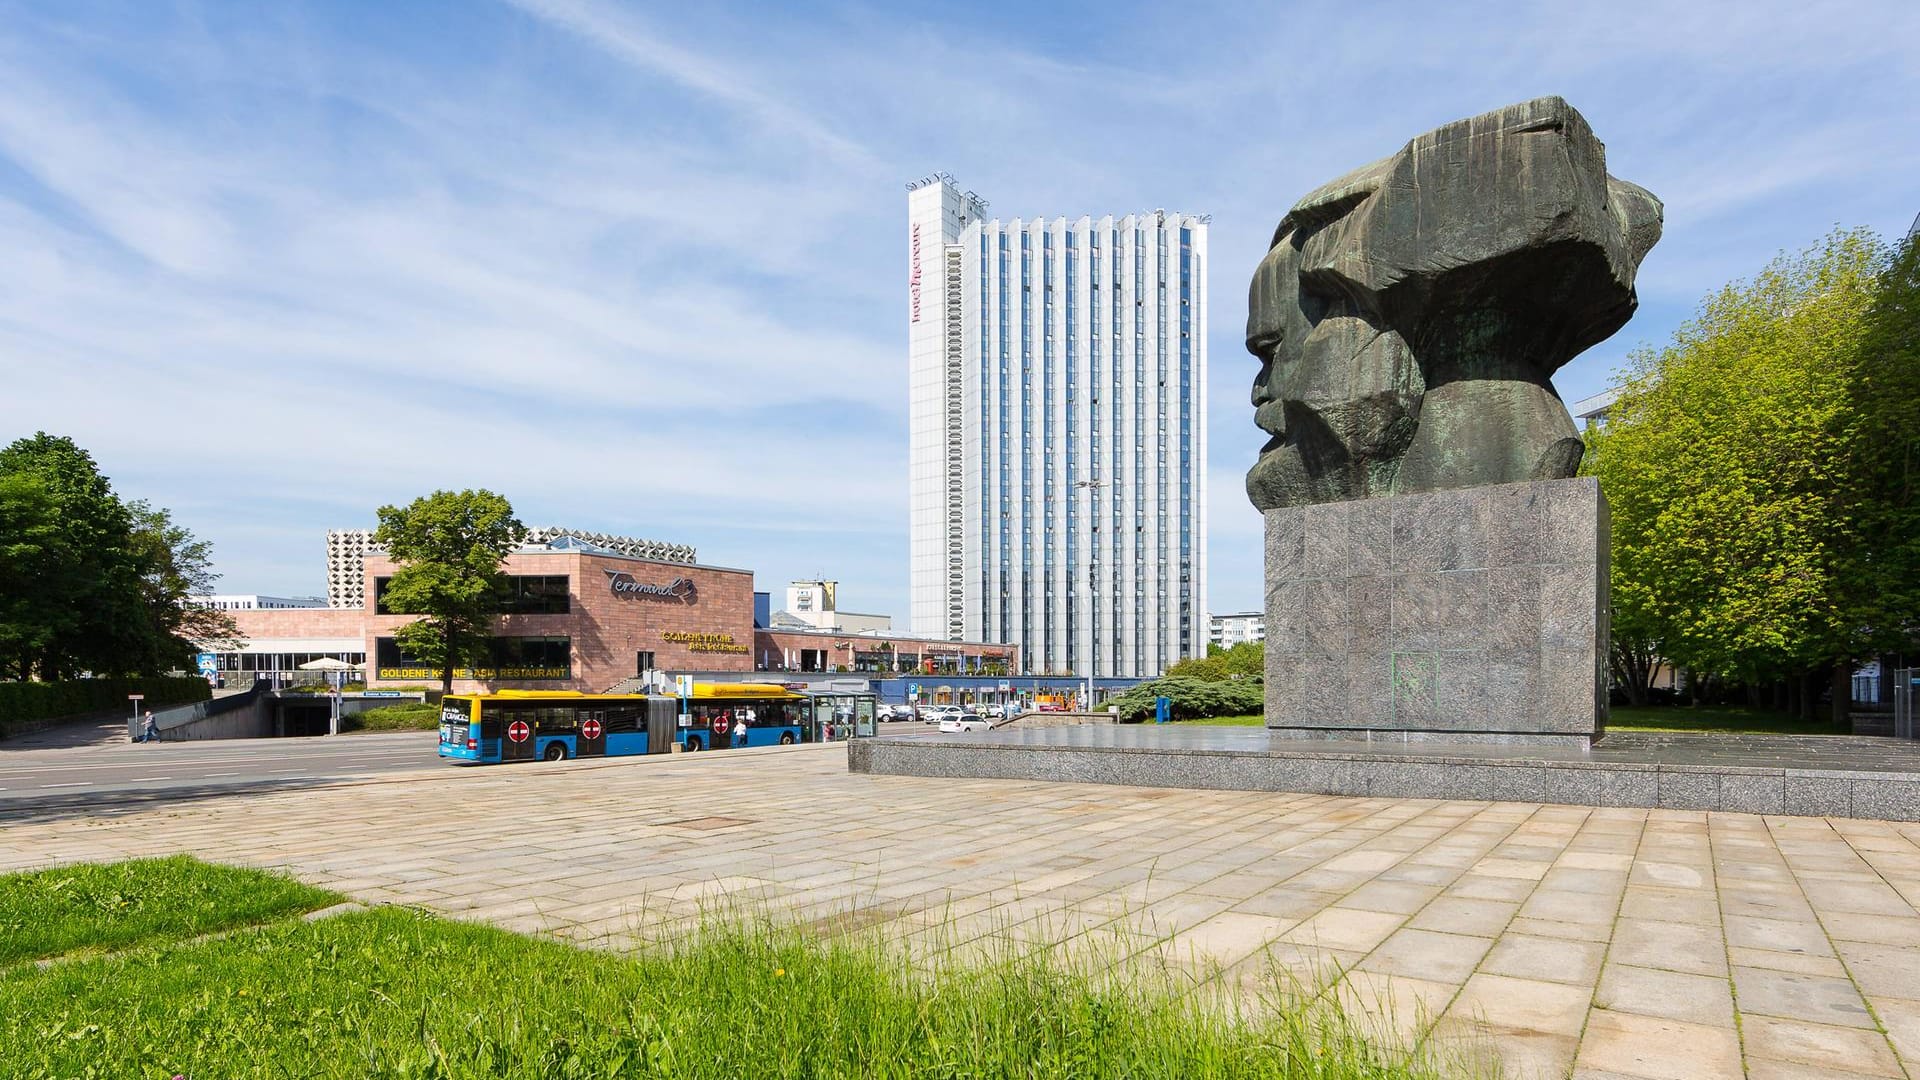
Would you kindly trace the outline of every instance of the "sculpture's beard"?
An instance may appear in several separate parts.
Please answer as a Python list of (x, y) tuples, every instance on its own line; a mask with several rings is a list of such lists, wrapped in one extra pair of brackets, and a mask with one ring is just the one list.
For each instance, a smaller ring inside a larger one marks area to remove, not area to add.
[(1360, 498), (1383, 492), (1391, 486), (1392, 472), (1416, 427), (1412, 413), (1398, 396), (1378, 395), (1353, 401), (1315, 404), (1302, 401), (1270, 402), (1260, 410), (1270, 419), (1260, 425), (1272, 435), (1246, 479), (1249, 498), (1258, 509)]

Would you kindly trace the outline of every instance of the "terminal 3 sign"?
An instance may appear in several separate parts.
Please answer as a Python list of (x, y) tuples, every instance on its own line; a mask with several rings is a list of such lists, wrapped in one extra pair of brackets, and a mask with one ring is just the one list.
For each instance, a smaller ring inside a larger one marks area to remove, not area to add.
[(667, 601), (691, 605), (697, 603), (698, 591), (692, 579), (682, 577), (665, 584), (643, 582), (624, 571), (604, 569), (609, 578), (610, 591), (615, 595), (621, 597)]

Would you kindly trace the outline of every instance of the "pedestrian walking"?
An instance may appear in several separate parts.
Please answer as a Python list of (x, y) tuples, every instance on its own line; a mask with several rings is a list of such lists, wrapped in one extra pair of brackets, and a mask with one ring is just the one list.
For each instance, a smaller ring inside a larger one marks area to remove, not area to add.
[(151, 710), (147, 710), (144, 715), (141, 737), (138, 741), (145, 742), (158, 741), (158, 733), (157, 723)]

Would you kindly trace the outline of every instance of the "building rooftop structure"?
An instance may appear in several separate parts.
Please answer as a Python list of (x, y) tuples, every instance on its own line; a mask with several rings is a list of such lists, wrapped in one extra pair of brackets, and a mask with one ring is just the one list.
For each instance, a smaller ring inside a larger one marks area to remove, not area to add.
[(1577, 419), (1585, 422), (1587, 426), (1604, 423), (1611, 408), (1621, 395), (1623, 388), (1617, 386), (1574, 402), (1569, 407), (1570, 413)]
[(318, 596), (298, 597), (269, 596), (258, 594), (204, 594), (187, 597), (188, 604), (219, 610), (313, 609), (328, 607), (327, 598)]
[[(550, 551), (576, 551), (589, 554), (618, 555), (654, 561), (695, 565), (698, 557), (694, 546), (553, 526), (527, 529), (517, 550), (525, 552)], [(356, 608), (363, 606), (366, 586), (362, 569), (363, 558), (384, 553), (384, 549), (374, 542), (372, 529), (335, 529), (327, 532), (328, 567), (327, 607)]]

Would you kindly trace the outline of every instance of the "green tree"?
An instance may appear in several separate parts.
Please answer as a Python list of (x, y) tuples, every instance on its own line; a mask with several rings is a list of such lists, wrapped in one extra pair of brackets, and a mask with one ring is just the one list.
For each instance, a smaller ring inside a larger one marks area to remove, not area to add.
[(138, 500), (127, 507), (134, 523), (130, 544), (140, 572), (143, 599), (149, 623), (149, 656), (142, 669), (152, 671), (190, 667), (190, 654), (204, 649), (229, 650), (238, 648), (242, 640), (231, 614), (189, 602), (189, 597), (209, 593), (218, 576), (211, 570), (211, 545), (173, 521), (168, 511)]
[(1846, 433), (1849, 467), (1862, 489), (1852, 524), (1858, 553), (1849, 603), (1858, 613), (1870, 645), (1881, 652), (1912, 652), (1920, 635), (1920, 236), (1909, 236), (1895, 251), (1867, 309), (1851, 397), (1851, 423)]
[(1594, 440), (1588, 469), (1600, 478), (1612, 511), (1614, 667), (1631, 697), (1643, 698), (1653, 656), (1752, 686), (1785, 677), (1803, 713), (1810, 713), (1815, 679), (1824, 671), (1843, 681), (1854, 660), (1870, 651), (1874, 615), (1864, 601), (1863, 505), (1877, 496), (1852, 459), (1857, 424), (1854, 406), (1868, 311), (1880, 282), (1885, 253), (1869, 231), (1839, 231), (1805, 253), (1779, 258), (1750, 282), (1731, 285), (1709, 299), (1665, 348), (1634, 354), (1634, 369), (1603, 434)]
[(378, 510), (379, 525), (373, 537), (399, 565), (384, 594), (385, 606), (394, 613), (423, 615), (396, 632), (396, 642), (404, 652), (442, 670), (442, 692), (450, 692), (455, 667), (484, 664), (494, 616), (498, 613), (504, 583), (500, 565), (525, 531), (505, 497), (482, 489), (457, 492), (440, 491), (417, 499), (406, 507), (384, 506)]
[(36, 475), (25, 473), (0, 473), (0, 673), (24, 679), (30, 677), (35, 660), (50, 646), (60, 605), (47, 586), (56, 573), (61, 541), (53, 497)]
[(37, 625), (39, 645), (31, 655), (16, 660), (17, 671), (53, 681), (86, 669), (99, 674), (127, 674), (145, 671), (154, 651), (140, 578), (141, 568), (133, 547), (133, 517), (89, 455), (69, 438), (40, 433), (0, 448), (0, 476), (30, 477), (49, 500), (56, 534), (43, 540), (43, 560), (24, 605)]
[(1165, 673), (1166, 677), (1192, 678), (1210, 681), (1219, 681), (1262, 676), (1264, 672), (1264, 641), (1239, 642), (1229, 647), (1209, 645), (1207, 656), (1185, 659), (1170, 666)]

